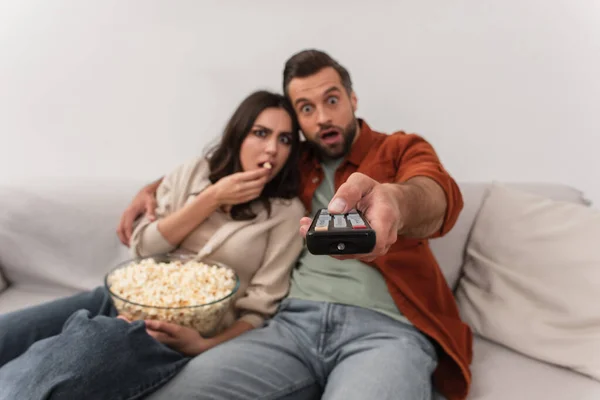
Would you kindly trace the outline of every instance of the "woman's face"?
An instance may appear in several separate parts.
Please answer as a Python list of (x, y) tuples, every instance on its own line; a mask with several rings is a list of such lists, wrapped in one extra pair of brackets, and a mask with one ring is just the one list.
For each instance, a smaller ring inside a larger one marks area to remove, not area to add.
[(254, 122), (254, 124), (242, 143), (240, 153), (240, 160), (243, 170), (246, 171), (265, 167), (265, 163), (270, 163), (271, 169), (269, 180), (273, 179), (283, 167), (289, 157), (293, 140), (292, 125), (292, 121), (289, 115), (284, 109), (278, 108), (267, 108), (261, 112)]

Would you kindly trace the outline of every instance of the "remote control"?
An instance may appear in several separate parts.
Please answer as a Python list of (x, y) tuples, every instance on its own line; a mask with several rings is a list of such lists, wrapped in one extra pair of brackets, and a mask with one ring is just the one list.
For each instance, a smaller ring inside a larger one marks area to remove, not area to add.
[(315, 215), (306, 236), (307, 246), (309, 252), (316, 255), (362, 254), (371, 252), (375, 246), (376, 238), (375, 232), (370, 226), (360, 211), (354, 209), (344, 214), (331, 214), (325, 209), (319, 209)]

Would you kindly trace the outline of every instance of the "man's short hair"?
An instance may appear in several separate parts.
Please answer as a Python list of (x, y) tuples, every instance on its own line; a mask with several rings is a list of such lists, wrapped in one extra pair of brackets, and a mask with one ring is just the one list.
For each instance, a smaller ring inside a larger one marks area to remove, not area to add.
[(352, 83), (350, 75), (347, 70), (334, 59), (326, 53), (322, 51), (313, 49), (308, 49), (295, 54), (289, 58), (285, 65), (283, 75), (283, 89), (285, 96), (289, 98), (288, 88), (289, 84), (293, 78), (301, 78), (313, 75), (327, 67), (332, 67), (340, 75), (341, 81), (348, 94), (352, 93)]

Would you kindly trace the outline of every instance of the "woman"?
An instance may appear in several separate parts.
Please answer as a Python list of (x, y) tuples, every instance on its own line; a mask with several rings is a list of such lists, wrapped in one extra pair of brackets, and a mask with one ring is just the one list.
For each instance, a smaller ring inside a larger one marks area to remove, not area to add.
[(276, 312), (279, 303), (288, 291), (290, 272), (303, 245), (298, 232), (299, 219), (304, 215), (304, 208), (296, 197), (298, 186), (297, 166), (299, 134), (293, 111), (283, 96), (259, 90), (246, 98), (237, 108), (226, 127), (220, 143), (206, 155), (184, 164), (165, 177), (157, 192), (156, 221), (144, 219), (137, 224), (131, 239), (131, 250), (138, 256), (169, 252), (192, 254), (220, 262), (235, 269), (240, 279), (240, 286), (232, 309), (226, 316), (218, 333), (210, 338), (201, 337), (196, 330), (161, 321), (133, 322), (116, 318), (116, 312), (103, 288), (68, 298), (0, 316), (0, 399), (17, 398), (136, 398), (157, 388), (179, 370), (189, 358), (261, 325)]

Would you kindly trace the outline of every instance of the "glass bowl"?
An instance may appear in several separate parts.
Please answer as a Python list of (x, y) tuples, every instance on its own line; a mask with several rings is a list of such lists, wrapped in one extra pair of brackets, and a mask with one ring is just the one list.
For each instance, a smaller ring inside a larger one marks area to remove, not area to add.
[(134, 258), (121, 263), (107, 273), (104, 280), (105, 286), (119, 314), (131, 320), (142, 320), (149, 319), (167, 321), (196, 329), (203, 336), (212, 336), (230, 307), (240, 285), (239, 278), (233, 269), (221, 263), (208, 260), (197, 261), (191, 256), (168, 254), (162, 254), (146, 257)]

